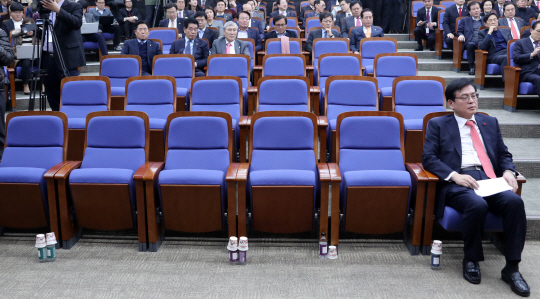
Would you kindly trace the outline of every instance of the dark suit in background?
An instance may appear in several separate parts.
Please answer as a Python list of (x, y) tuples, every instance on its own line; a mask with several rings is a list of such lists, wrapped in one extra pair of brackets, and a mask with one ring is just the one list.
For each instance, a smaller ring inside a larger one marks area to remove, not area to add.
[(435, 30), (437, 27), (435, 26), (429, 29), (429, 35), (426, 35), (426, 23), (432, 22), (438, 22), (437, 20), (438, 16), (439, 8), (432, 6), (430, 10), (430, 18), (431, 19), (427, 20), (427, 12), (425, 7), (420, 8), (417, 13), (416, 22), (422, 21), (426, 21), (425, 24), (420, 26), (416, 25), (416, 27), (414, 30), (415, 39), (417, 42), (419, 47), (422, 47), (422, 40), (425, 39), (427, 40), (427, 47), (430, 48), (434, 46), (435, 38)]
[(382, 22), (382, 20), (383, 0), (368, 0), (364, 1), (367, 2), (363, 6), (363, 8), (369, 8), (372, 10), (373, 20), (373, 25), (377, 26), (381, 26)]
[[(14, 60), (14, 52), (10, 43), (9, 33), (4, 32), (3, 30), (0, 30), (0, 67), (7, 66), (11, 64)], [(0, 86), (0, 115), (2, 116), (0, 119), (0, 161), (2, 158), (4, 149), (5, 139), (5, 116), (4, 118), (6, 107), (6, 91), (7, 86), (2, 83)]]
[(151, 40), (147, 39), (145, 43), (147, 53), (146, 54), (146, 60), (141, 54), (139, 50), (139, 44), (138, 39), (132, 39), (124, 42), (124, 45), (122, 49), (121, 54), (128, 55), (136, 55), (141, 56), (142, 66), (142, 76), (148, 76), (152, 74), (152, 69), (154, 55), (158, 55), (163, 54), (160, 48), (160, 44)]
[[(465, 40), (462, 51), (467, 50), (467, 59), (470, 66), (474, 67), (475, 58), (474, 51), (478, 48), (479, 40), (474, 38), (475, 30), (473, 26), (473, 18), (470, 16), (463, 19), (459, 22), (458, 29), (458, 35), (456, 36), (464, 35)], [(480, 27), (484, 26), (483, 18), (479, 17)], [(454, 49), (455, 52), (459, 49)]]
[(342, 28), (341, 27), (341, 26), (343, 23), (343, 19), (347, 17), (352, 16), (352, 13), (347, 14), (343, 12), (341, 12), (336, 15), (335, 26)]
[[(207, 59), (209, 55), (209, 48), (207, 42), (196, 37), (193, 41), (193, 49), (191, 55), (193, 55), (196, 63), (195, 74), (196, 77), (205, 76), (204, 68), (207, 64)], [(185, 54), (186, 39), (182, 38), (173, 42), (170, 49), (170, 54)]]
[(232, 15), (228, 13), (224, 13), (223, 15), (217, 15), (216, 13), (215, 18), (216, 18), (220, 17), (225, 19), (225, 22), (232, 21), (233, 19)]
[(136, 8), (132, 8), (128, 15), (128, 13), (127, 8), (121, 8), (119, 11), (117, 20), (120, 26), (123, 30), (123, 32), (126, 37), (126, 38), (130, 38), (134, 37), (134, 30), (135, 30), (134, 26), (136, 22), (134, 23), (128, 21), (124, 21), (124, 18), (128, 17), (135, 16), (139, 19), (137, 20), (143, 20), (142, 15), (138, 9)]
[(181, 19), (189, 18), (193, 18), (194, 16), (194, 12), (190, 10), (186, 9), (183, 10), (178, 12), (178, 18), (183, 18)]
[(255, 50), (254, 48), (255, 53), (262, 50), (262, 45), (261, 38), (258, 31), (254, 29), (248, 28), (247, 29), (247, 38), (250, 38), (254, 40), (255, 44)]
[[(306, 11), (313, 10), (314, 12), (315, 8), (310, 6), (311, 5), (306, 5), (302, 7), (299, 14), (298, 19), (300, 22), (304, 23), (305, 17), (305, 15)], [(304, 25), (305, 27), (305, 24)]]
[[(481, 50), (488, 51), (487, 60), (487, 64), (496, 64), (500, 65), (503, 80), (504, 82), (504, 66), (508, 66), (507, 55), (507, 42), (512, 39), (510, 30), (502, 28), (500, 28), (496, 31), (494, 31), (490, 36), (488, 33), (490, 29), (484, 29), (479, 31), (479, 47)], [(497, 43), (498, 39), (500, 41), (498, 45)]]
[[(284, 17), (296, 17), (296, 13), (290, 10), (287, 10), (286, 12), (286, 16)], [(275, 11), (270, 14), (270, 19), (271, 19), (275, 16), (281, 13), (278, 12), (280, 11)]]
[[(518, 34), (520, 34), (521, 30), (522, 27), (527, 26), (523, 20), (519, 18), (514, 18), (515, 21), (517, 25), (517, 27), (516, 29)], [(511, 28), (511, 23), (510, 25), (507, 18), (500, 18), (502, 19), (498, 19), (498, 26), (507, 26)], [(520, 36), (521, 37), (516, 37), (516, 39), (522, 37)]]
[[(298, 38), (296, 31), (290, 30), (285, 30), (284, 35), (290, 38)], [(277, 33), (277, 31), (273, 31), (266, 33), (265, 38), (266, 39), (274, 38), (278, 38)]]
[(401, 16), (400, 12), (401, 8), (401, 0), (383, 0), (382, 13), (382, 17), (381, 26), (385, 32), (391, 31), (396, 33), (400, 30), (401, 20)]
[[(360, 51), (360, 47), (361, 39), (366, 38), (366, 36), (364, 32), (364, 26), (354, 28), (351, 32), (350, 43), (350, 49), (353, 53), (357, 51)], [(384, 37), (384, 33), (381, 27), (373, 26), (371, 26), (371, 37)]]
[(527, 25), (528, 27), (529, 21), (531, 18), (535, 18), (536, 11), (534, 9), (530, 8), (520, 8), (516, 7), (515, 17), (521, 18)]
[(504, 8), (503, 6), (499, 6), (498, 3), (494, 3), (496, 4), (494, 5), (493, 10), (495, 10), (497, 14), (497, 17), (504, 17)]
[[(323, 34), (322, 29), (317, 29), (315, 30), (311, 30), (310, 32), (304, 48), (305, 51), (312, 52), (313, 41), (318, 38), (323, 38)], [(337, 30), (333, 30), (332, 28), (332, 33), (334, 36), (335, 37), (341, 37), (341, 35)]]
[(219, 37), (217, 32), (211, 29), (207, 28), (205, 28), (202, 32), (203, 32), (201, 36), (201, 30), (199, 28), (198, 31), (198, 38), (204, 38), (208, 40), (208, 44), (211, 45), (212, 45), (215, 40)]
[(515, 42), (513, 53), (513, 59), (516, 64), (518, 64), (521, 69), (520, 76), (520, 82), (530, 82), (533, 84), (538, 95), (540, 98), (540, 69), (538, 68), (540, 61), (538, 55), (532, 58), (531, 59), (530, 55), (534, 50), (535, 47), (529, 38), (525, 38), (519, 40)]
[(11, 31), (11, 30), (15, 30), (14, 20), (10, 19), (5, 21), (1, 23), (1, 29), (5, 31), (8, 35), (8, 37)]
[[(184, 19), (182, 18), (178, 18), (178, 17), (176, 18), (177, 24), (177, 29), (179, 34), (183, 34), (184, 32)], [(159, 27), (169, 27), (169, 19), (167, 18), (159, 21)]]
[[(54, 29), (58, 42), (59, 47), (67, 69), (70, 76), (78, 76), (80, 73), (78, 69), (80, 67), (86, 65), (85, 57), (80, 28), (82, 25), (83, 7), (78, 3), (74, 2), (64, 1), (58, 14), (52, 12), (49, 18), (53, 19), (53, 13), (55, 15)], [(44, 82), (46, 89), (47, 98), (49, 105), (53, 111), (58, 111), (60, 102), (60, 91), (61, 81), (64, 76), (58, 57), (58, 52), (55, 48), (53, 54), (44, 53), (42, 60), (43, 65), (48, 70), (44, 78)]]
[[(340, 29), (341, 27), (341, 33), (342, 37), (349, 38), (349, 32), (351, 28), (356, 27), (356, 23), (357, 19), (353, 16), (349, 16), (351, 17), (346, 17), (342, 19)], [(361, 23), (361, 17), (360, 19), (360, 25)]]
[[(446, 9), (443, 21), (444, 36), (443, 37), (449, 49), (453, 49), (453, 39), (447, 37), (447, 34), (452, 33), (457, 38), (456, 31), (456, 20), (459, 16), (458, 9), (456, 5), (452, 5)], [(463, 4), (461, 16), (468, 16), (469, 12), (466, 6)]]

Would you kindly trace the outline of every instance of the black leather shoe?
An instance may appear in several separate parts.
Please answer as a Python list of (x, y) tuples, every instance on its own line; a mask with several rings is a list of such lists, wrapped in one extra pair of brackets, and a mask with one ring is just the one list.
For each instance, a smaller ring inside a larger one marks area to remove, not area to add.
[(464, 279), (473, 284), (480, 284), (481, 280), (481, 273), (480, 268), (478, 262), (474, 263), (475, 262), (470, 262), (466, 262), (463, 266), (463, 275)]
[(473, 67), (471, 67), (469, 73), (469, 75), (475, 75), (475, 68)]
[(414, 51), (423, 51), (423, 46), (418, 45)]
[(435, 51), (435, 49), (433, 45), (431, 48), (430, 46), (430, 51)]
[(523, 297), (528, 297), (530, 294), (530, 289), (527, 283), (523, 278), (520, 273), (521, 272), (517, 272), (509, 273), (503, 270), (501, 273), (502, 280), (509, 284), (511, 286), (511, 290), (515, 293)]

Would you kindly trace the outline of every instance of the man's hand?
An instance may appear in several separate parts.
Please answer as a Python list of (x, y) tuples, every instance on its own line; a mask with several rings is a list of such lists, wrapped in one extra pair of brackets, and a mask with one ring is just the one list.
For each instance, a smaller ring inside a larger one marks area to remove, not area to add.
[(429, 24), (428, 22), (426, 26), (429, 28), (432, 28), (436, 26), (438, 24), (435, 22), (430, 22)]
[(460, 35), (458, 38), (458, 41), (461, 42), (465, 42), (465, 38), (464, 35)]
[(464, 175), (456, 173), (454, 173), (450, 179), (452, 181), (459, 185), (473, 189), (477, 189), (480, 187), (479, 186), (476, 180), (469, 175)]
[(511, 188), (512, 186), (512, 191), (515, 193), (517, 191), (518, 187), (517, 181), (513, 174), (511, 172), (507, 171), (505, 173), (504, 171), (503, 177), (510, 186)]
[(355, 51), (354, 54), (360, 54), (360, 52), (359, 51)]
[(450, 39), (454, 38), (454, 35), (452, 33), (448, 33), (447, 36), (447, 38), (452, 38)]
[(44, 8), (48, 9), (56, 13), (59, 13), (61, 8), (60, 7), (57, 3), (56, 1), (52, 0), (42, 0), (41, 2)]
[(490, 26), (489, 29), (488, 34), (490, 34), (490, 35), (495, 31), (497, 30), (497, 26)]
[(537, 56), (539, 51), (540, 51), (540, 47), (536, 47), (538, 48), (535, 48), (531, 54), (531, 58)]
[(425, 24), (427, 22), (425, 21), (419, 21), (417, 24), (417, 26), (421, 26)]
[(326, 32), (328, 37), (331, 38), (333, 37), (333, 34), (331, 28), (329, 28), (325, 29)]

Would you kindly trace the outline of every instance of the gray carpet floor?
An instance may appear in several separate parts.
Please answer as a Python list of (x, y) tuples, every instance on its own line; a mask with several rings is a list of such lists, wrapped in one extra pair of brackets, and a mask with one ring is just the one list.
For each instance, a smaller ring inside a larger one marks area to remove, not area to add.
[[(72, 250), (58, 250), (56, 263), (39, 263), (32, 235), (7, 234), (0, 238), (0, 298), (518, 298), (500, 278), (500, 271), (504, 264), (504, 257), (489, 243), (484, 246), (486, 261), (481, 263), (482, 281), (480, 285), (469, 284), (461, 276), (462, 245), (458, 242), (444, 243), (441, 267), (439, 271), (430, 270), (430, 256), (410, 256), (402, 242), (383, 240), (344, 240), (339, 247), (339, 258), (335, 260), (319, 260), (317, 254), (317, 243), (303, 240), (285, 240), (251, 239), (249, 246), (247, 266), (229, 265), (225, 240), (173, 238), (167, 239), (157, 253), (138, 253), (136, 239), (130, 236), (117, 241), (104, 237), (85, 236)], [(532, 292), (531, 298), (540, 298), (540, 241), (527, 241), (521, 266), (521, 272), (530, 285)]]

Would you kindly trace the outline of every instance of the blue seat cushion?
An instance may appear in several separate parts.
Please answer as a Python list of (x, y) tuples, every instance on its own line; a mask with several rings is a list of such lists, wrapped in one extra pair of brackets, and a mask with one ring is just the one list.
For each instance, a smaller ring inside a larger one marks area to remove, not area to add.
[(111, 96), (121, 96), (125, 95), (125, 87), (115, 87), (111, 86)]
[(533, 84), (529, 82), (520, 82), (519, 85), (518, 94), (526, 95), (529, 94), (535, 94), (536, 92)]
[(70, 183), (95, 184), (131, 184), (133, 180), (134, 171), (130, 169), (102, 168), (84, 168), (82, 169), (77, 169), (72, 172), (70, 176)]
[(84, 118), (68, 118), (68, 128), (71, 129), (85, 129), (86, 127), (86, 119)]
[(496, 74), (501, 74), (501, 70), (499, 65), (497, 64), (488, 64), (486, 68), (486, 74), (491, 74), (495, 75)]
[(175, 169), (171, 170), (165, 170), (161, 171), (159, 178), (159, 184), (178, 185), (223, 185), (225, 181), (225, 177), (223, 172), (216, 170), (194, 169)]
[(365, 72), (368, 73), (373, 73), (374, 71), (374, 65), (364, 65), (365, 69)]
[(354, 186), (411, 186), (411, 181), (409, 173), (407, 171), (387, 170), (362, 170), (358, 171), (348, 171), (343, 174), (345, 186), (349, 187)]
[(186, 96), (188, 92), (188, 88), (177, 87), (177, 96)]
[(316, 182), (316, 175), (314, 171), (304, 170), (299, 170), (279, 169), (277, 170), (267, 170), (251, 171), (249, 174), (250, 178), (249, 179), (252, 186), (315, 186)]
[(382, 97), (383, 96), (392, 96), (392, 87), (380, 87)]
[(152, 129), (165, 129), (166, 124), (167, 120), (166, 119), (154, 118), (149, 118), (149, 128)]
[[(440, 224), (445, 230), (450, 231), (461, 231), (461, 220), (462, 214), (457, 211), (449, 206), (445, 206), (444, 216), (438, 220)], [(484, 231), (491, 231), (489, 232), (502, 231), (503, 229), (503, 221), (501, 217), (490, 212), (488, 212), (484, 225)]]
[(405, 131), (408, 130), (422, 130), (423, 128), (423, 119), (406, 119), (408, 120), (404, 120), (404, 127)]
[(20, 167), (0, 167), (0, 183), (27, 183), (40, 184), (45, 182), (44, 177), (43, 177), (47, 170), (42, 168)]
[(259, 112), (268, 111), (293, 111), (308, 112), (308, 108), (307, 105), (259, 105), (258, 110)]

